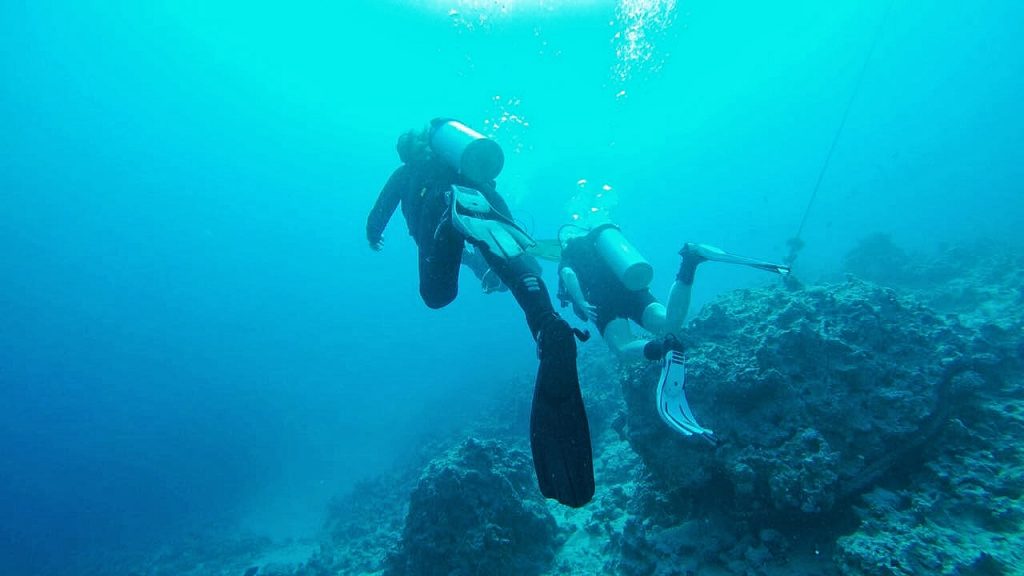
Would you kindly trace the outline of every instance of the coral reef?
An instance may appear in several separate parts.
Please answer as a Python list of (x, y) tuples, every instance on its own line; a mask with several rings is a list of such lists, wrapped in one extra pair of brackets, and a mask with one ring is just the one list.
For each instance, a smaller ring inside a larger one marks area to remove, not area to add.
[(437, 459), (428, 466), (411, 496), (399, 553), (391, 559), (388, 574), (419, 575), (470, 575), (474, 574), (515, 575), (539, 574), (553, 561), (557, 535), (557, 524), (536, 489), (532, 466), (526, 452), (507, 449), (498, 441), (480, 441), (470, 438), (443, 457)]
[(344, 497), (336, 499), (332, 504), (325, 523), (320, 550), (305, 566), (303, 574), (319, 575), (380, 573), (386, 568), (388, 557), (399, 548), (410, 493), (415, 485), (415, 475), (407, 472), (390, 476), (381, 476), (359, 483)]
[(526, 446), (531, 379), (523, 375), (470, 427), (433, 438), (390, 474), (364, 482), (331, 507), (318, 552), (303, 565), (267, 561), (270, 542), (256, 542), (221, 559), (166, 554), (142, 574), (237, 573), (261, 557), (259, 574), (334, 576), (338, 574), (588, 574), (670, 576), (690, 574), (900, 576), (914, 574), (1005, 575), (1022, 573), (1024, 542), (1024, 326), (1024, 261), (1012, 252), (985, 247), (944, 247), (928, 258), (906, 253), (883, 236), (869, 238), (844, 261), (849, 277), (806, 288), (769, 287), (729, 292), (704, 308), (687, 332), (687, 395), (700, 423), (716, 431), (717, 445), (677, 435), (661, 422), (654, 407), (658, 365), (619, 366), (598, 341), (581, 348), (580, 371), (593, 437), (597, 491), (593, 502), (576, 511), (540, 499)]
[[(657, 417), (652, 396), (659, 367), (647, 364), (617, 368), (600, 348), (588, 347), (581, 359), (581, 375), (592, 416), (598, 492), (593, 503), (578, 511), (547, 504), (558, 527), (525, 573), (550, 574), (580, 573), (666, 576), (692, 573), (761, 575), (792, 574), (1012, 574), (1019, 565), (1024, 515), (1024, 457), (1015, 444), (1024, 432), (1020, 369), (1019, 301), (1009, 297), (987, 302), (985, 309), (934, 310), (946, 286), (889, 288), (850, 277), (841, 282), (795, 290), (773, 287), (732, 292), (704, 308), (688, 332), (688, 397), (701, 423), (716, 430), (717, 446), (673, 434)], [(521, 447), (524, 403), (504, 400), (496, 413), (482, 418), (475, 433)], [(998, 258), (972, 260), (999, 270), (969, 268), (952, 277), (917, 266), (902, 279), (945, 276), (949, 282), (1015, 281), (1015, 271)], [(466, 466), (455, 450), (434, 460), (423, 478), (457, 477)], [(419, 548), (459, 549), (453, 535), (467, 531), (461, 523), (441, 533), (423, 532)], [(418, 501), (428, 516), (455, 506), (456, 501), (445, 498)], [(535, 489), (525, 460), (521, 499), (534, 505)], [(390, 573), (419, 573), (420, 565), (392, 564)], [(1010, 293), (999, 285), (971, 289), (991, 296)], [(444, 573), (472, 573), (472, 568), (442, 565)], [(459, 514), (467, 525), (481, 525), (468, 511)], [(413, 497), (405, 532), (409, 535)]]
[(857, 531), (838, 540), (838, 559), (844, 574), (856, 575), (965, 574), (1015, 574), (1024, 564), (1024, 473), (1024, 448), (1019, 441), (1024, 435), (1024, 400), (1020, 400), (1024, 387), (1016, 381), (1000, 394), (993, 394), (983, 389), (978, 391), (983, 400), (951, 422), (939, 443), (934, 444), (932, 457), (905, 482), (877, 487), (866, 495), (856, 509), (860, 524)]
[(845, 272), (880, 285), (898, 289), (913, 296), (940, 314), (955, 314), (963, 325), (981, 329), (988, 338), (1004, 341), (1021, 341), (1024, 328), (1024, 257), (1019, 250), (998, 243), (979, 241), (973, 244), (940, 246), (934, 253), (908, 255), (883, 234), (865, 237), (844, 259), (843, 268)]
[[(795, 292), (772, 288), (731, 293), (705, 308), (692, 327), (688, 353), (688, 396), (701, 423), (717, 431), (720, 443), (713, 447), (668, 433), (659, 421), (652, 400), (657, 370), (649, 366), (638, 367), (622, 381), (628, 407), (626, 434), (650, 473), (650, 485), (630, 502), (630, 518), (622, 535), (619, 574), (669, 574), (714, 571), (736, 574), (1019, 574), (1024, 516), (1021, 385), (1021, 260), (1006, 251), (985, 251), (970, 259), (966, 250), (945, 249), (963, 256), (951, 274), (949, 258), (935, 258), (935, 269), (917, 261), (889, 279), (905, 283), (896, 290), (854, 279)], [(912, 261), (899, 253), (876, 259), (862, 255), (847, 262)], [(882, 250), (886, 242), (869, 242), (870, 251)]]
[(895, 244), (890, 236), (885, 234), (871, 234), (861, 239), (856, 246), (843, 257), (842, 266), (845, 272), (867, 281), (881, 285), (906, 284), (913, 281), (918, 274), (913, 270), (919, 261), (913, 258)]
[(667, 486), (719, 494), (733, 516), (747, 517), (777, 514), (819, 514), (831, 511), (838, 500), (854, 495), (924, 443), (934, 434), (954, 402), (953, 378), (971, 367), (974, 344), (964, 330), (895, 291), (852, 279), (842, 284), (796, 291), (772, 288), (736, 292), (706, 307), (693, 325), (690, 338), (695, 343), (687, 353), (689, 398), (703, 424), (715, 430), (721, 441), (715, 448), (672, 434), (660, 423), (651, 400), (658, 368), (645, 365), (625, 381), (630, 442), (657, 479)]

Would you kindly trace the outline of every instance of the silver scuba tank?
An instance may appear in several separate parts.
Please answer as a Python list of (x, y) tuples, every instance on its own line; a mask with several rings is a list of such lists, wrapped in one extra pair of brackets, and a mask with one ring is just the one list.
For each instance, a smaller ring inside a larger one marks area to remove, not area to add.
[(440, 156), (451, 166), (468, 179), (475, 182), (484, 183), (494, 180), (502, 170), (504, 162), (504, 155), (500, 145), (458, 121), (448, 120), (435, 127), (432, 131), (430, 142), (432, 150)]
[(596, 235), (594, 242), (595, 247), (598, 253), (622, 282), (628, 290), (634, 291), (646, 289), (650, 284), (653, 278), (653, 267), (622, 234), (618, 227), (612, 224), (605, 224), (595, 229)]

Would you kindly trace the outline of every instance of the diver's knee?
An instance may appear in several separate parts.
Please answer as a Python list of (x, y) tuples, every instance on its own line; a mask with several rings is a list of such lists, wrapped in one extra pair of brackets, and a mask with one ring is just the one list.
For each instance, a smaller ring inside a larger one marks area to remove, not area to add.
[(454, 297), (441, 299), (424, 297), (423, 300), (427, 307), (431, 309), (439, 309), (443, 308), (449, 304), (454, 300)]
[(532, 274), (527, 274), (519, 277), (519, 288), (527, 294), (540, 293), (544, 292), (545, 286), (542, 279), (538, 275)]
[(620, 358), (624, 357), (625, 351), (624, 346), (622, 342), (612, 334), (604, 333), (606, 334), (602, 334), (602, 339), (605, 343), (608, 349), (615, 357)]
[(641, 324), (643, 328), (655, 334), (662, 335), (667, 329), (667, 310), (663, 304), (656, 302), (651, 302), (643, 311), (641, 315)]
[(439, 290), (420, 289), (420, 294), (423, 301), (430, 309), (439, 309), (444, 307), (451, 303), (457, 297), (457, 286), (455, 289)]
[(615, 357), (621, 359), (623, 355), (623, 351), (614, 340), (606, 338), (602, 338), (609, 352)]

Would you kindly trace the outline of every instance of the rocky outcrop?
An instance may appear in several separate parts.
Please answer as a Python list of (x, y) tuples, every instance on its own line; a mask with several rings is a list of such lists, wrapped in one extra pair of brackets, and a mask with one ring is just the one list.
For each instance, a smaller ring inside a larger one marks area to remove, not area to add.
[(1019, 381), (1007, 384), (1006, 395), (979, 390), (982, 401), (964, 411), (946, 427), (940, 442), (932, 445), (932, 455), (921, 469), (914, 472), (907, 482), (875, 487), (855, 506), (859, 525), (856, 531), (839, 539), (837, 560), (844, 574), (867, 576), (927, 574), (956, 575), (970, 574), (987, 575), (1017, 574), (1024, 563), (1024, 461), (1024, 400), (1020, 399), (1024, 390)]
[(689, 400), (702, 424), (714, 430), (720, 442), (715, 447), (673, 434), (659, 420), (652, 400), (658, 369), (649, 365), (638, 369), (626, 382), (630, 441), (654, 475), (666, 486), (707, 492), (729, 497), (731, 514), (745, 517), (777, 513), (819, 514), (831, 511), (838, 501), (857, 493), (924, 444), (948, 416), (958, 390), (955, 379), (985, 360), (973, 358), (970, 334), (921, 305), (890, 290), (852, 279), (842, 284), (790, 292), (782, 287), (736, 292), (706, 307), (694, 324), (691, 334), (694, 343), (687, 353), (687, 387)]
[[(501, 441), (469, 441), (451, 450), (434, 450), (417, 483), (409, 481), (401, 507), (408, 514), (376, 531), (363, 527), (361, 540), (346, 531), (334, 539), (332, 567), (373, 568), (371, 557), (389, 556), (389, 574), (511, 574), (608, 573), (651, 576), (710, 573), (770, 576), (796, 574), (872, 576), (928, 573), (976, 575), (1015, 574), (1024, 560), (1024, 447), (1024, 377), (1024, 302), (1020, 259), (1006, 252), (950, 248), (931, 261), (907, 255), (877, 237), (848, 259), (847, 267), (891, 284), (884, 286), (850, 276), (834, 283), (791, 290), (781, 286), (732, 292), (704, 308), (692, 325), (687, 344), (688, 398), (700, 423), (716, 431), (718, 445), (679, 436), (660, 422), (653, 403), (658, 366), (618, 367), (597, 342), (585, 348), (579, 365), (594, 437), (598, 495), (588, 507), (572, 511), (539, 501), (523, 434), (529, 413), (528, 381), (498, 403), (500, 411), (482, 415), (472, 434)], [(385, 491), (393, 505), (395, 490)]]
[(537, 491), (532, 466), (528, 455), (520, 450), (507, 449), (498, 441), (480, 441), (471, 438), (431, 463), (423, 473), (411, 496), (399, 553), (391, 559), (388, 573), (407, 575), (453, 575), (466, 576), (474, 574), (515, 575), (540, 574), (553, 560), (557, 543), (557, 524)]

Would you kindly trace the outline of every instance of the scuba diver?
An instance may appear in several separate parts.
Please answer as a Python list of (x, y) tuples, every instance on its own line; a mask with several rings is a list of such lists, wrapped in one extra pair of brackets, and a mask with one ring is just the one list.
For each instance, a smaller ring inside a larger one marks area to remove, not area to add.
[[(658, 301), (649, 289), (654, 269), (639, 253), (615, 224), (604, 222), (591, 228), (573, 224), (562, 225), (558, 239), (561, 246), (558, 295), (563, 307), (571, 305), (575, 314), (583, 321), (592, 321), (613, 353), (622, 360), (662, 361), (662, 372), (656, 392), (658, 413), (669, 427), (686, 436), (697, 435), (714, 442), (713, 433), (696, 422), (685, 396), (685, 369), (681, 339), (697, 266), (704, 261), (712, 260), (741, 264), (786, 275), (789, 271), (787, 267), (733, 255), (709, 245), (686, 243), (680, 251), (681, 262), (669, 294), (667, 306)], [(656, 337), (652, 339), (634, 336), (630, 327), (631, 320)]]
[[(656, 299), (649, 288), (653, 275), (653, 268), (626, 238), (616, 224), (604, 223), (588, 229), (574, 224), (564, 225), (558, 233), (562, 249), (559, 264), (559, 298), (563, 307), (571, 305), (575, 314), (583, 321), (593, 321), (611, 351), (622, 360), (660, 359), (668, 349), (680, 347), (679, 339), (690, 302), (692, 287), (697, 266), (706, 259), (693, 244), (686, 244), (680, 252), (682, 258), (675, 280), (670, 289), (667, 307)], [(650, 339), (635, 337), (630, 328), (631, 320), (658, 338)]]
[(432, 309), (443, 308), (457, 298), (459, 266), (465, 254), (477, 263), (466, 262), (476, 271), (482, 270), (478, 260), (482, 259), (488, 269), (478, 274), (486, 289), (505, 285), (524, 312), (529, 329), (537, 345), (539, 364), (531, 410), (530, 437), (535, 470), (542, 495), (571, 507), (581, 507), (592, 499), (595, 489), (589, 426), (578, 379), (576, 337), (585, 340), (589, 335), (574, 329), (555, 312), (537, 261), (525, 250), (534, 242), (515, 222), (504, 199), (496, 192), (494, 179), (503, 168), (504, 158), (500, 146), (456, 120), (437, 118), (424, 129), (408, 131), (399, 137), (396, 148), (402, 164), (392, 173), (368, 216), (366, 236), (372, 250), (383, 248), (383, 230), (400, 203), (409, 232), (418, 248), (419, 289), (423, 302)]

